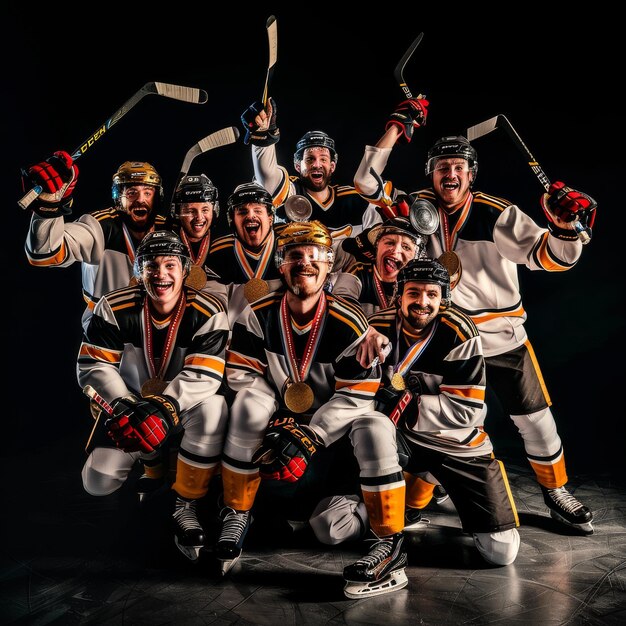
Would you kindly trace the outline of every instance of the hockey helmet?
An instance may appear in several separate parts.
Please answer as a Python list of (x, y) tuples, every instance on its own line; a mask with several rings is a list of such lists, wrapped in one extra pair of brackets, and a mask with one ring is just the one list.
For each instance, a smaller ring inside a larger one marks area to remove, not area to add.
[(213, 212), (216, 219), (219, 215), (218, 191), (211, 181), (204, 173), (200, 175), (190, 175), (184, 176), (179, 183), (174, 193), (172, 204), (170, 210), (171, 217), (178, 217), (180, 213), (181, 205), (188, 203), (202, 203), (207, 202), (213, 204)]
[(233, 221), (234, 210), (238, 207), (250, 203), (258, 203), (264, 205), (272, 216), (275, 212), (272, 197), (269, 193), (263, 186), (256, 182), (249, 182), (238, 185), (228, 198), (227, 203), (227, 216), (229, 225), (232, 225)]
[(121, 208), (121, 198), (126, 187), (139, 184), (151, 186), (156, 188), (158, 201), (162, 203), (164, 194), (161, 177), (150, 163), (144, 162), (136, 162), (126, 161), (121, 165), (113, 176), (112, 193), (113, 200), (118, 208)]
[(147, 233), (137, 248), (133, 269), (134, 277), (140, 281), (144, 270), (145, 263), (151, 259), (158, 256), (176, 256), (180, 257), (183, 268), (183, 273), (186, 275), (189, 271), (191, 264), (191, 259), (189, 250), (187, 246), (174, 231), (167, 230), (160, 230)]
[(423, 241), (421, 235), (416, 231), (408, 217), (398, 216), (389, 219), (371, 228), (367, 235), (368, 239), (372, 246), (376, 247), (379, 240), (383, 235), (392, 234), (406, 236), (413, 240), (417, 246)]
[(321, 147), (329, 150), (331, 157), (331, 161), (336, 163), (338, 160), (338, 156), (335, 147), (335, 142), (329, 135), (322, 131), (317, 130), (315, 131), (309, 131), (296, 143), (296, 150), (294, 154), (294, 164), (298, 164), (302, 160), (304, 153), (307, 148)]
[(467, 160), (470, 170), (473, 174), (473, 179), (475, 181), (478, 169), (477, 152), (466, 137), (462, 136), (448, 136), (438, 139), (428, 152), (425, 172), (427, 176), (433, 173), (435, 169), (437, 161), (442, 158), (461, 158)]
[(406, 283), (413, 281), (440, 285), (442, 294), (442, 306), (449, 306), (451, 293), (450, 284), (450, 277), (445, 267), (436, 259), (423, 258), (412, 260), (404, 267), (400, 271), (397, 278), (399, 293), (402, 294)]
[(311, 221), (290, 222), (278, 233), (277, 240), (275, 258), (275, 263), (278, 268), (283, 264), (285, 251), (290, 247), (298, 245), (313, 245), (324, 249), (326, 256), (325, 260), (332, 266), (334, 255), (332, 247), (333, 240), (331, 235), (327, 228), (318, 220)]

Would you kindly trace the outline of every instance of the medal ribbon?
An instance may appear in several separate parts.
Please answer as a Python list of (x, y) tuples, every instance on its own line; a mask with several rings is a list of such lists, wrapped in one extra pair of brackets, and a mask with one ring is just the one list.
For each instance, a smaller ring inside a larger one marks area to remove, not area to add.
[(470, 193), (465, 203), (461, 209), (460, 216), (451, 234), (449, 228), (448, 214), (443, 209), (439, 208), (440, 220), (440, 237), (445, 252), (453, 250), (457, 240), (459, 231), (465, 222), (470, 208), (473, 201), (473, 194)]
[[(402, 359), (397, 359), (397, 363), (393, 371), (404, 376), (410, 369), (430, 342), (439, 323), (438, 317), (430, 326), (430, 330), (426, 336), (412, 344), (405, 353)], [(400, 343), (400, 338), (402, 330), (402, 318), (398, 314), (396, 333), (397, 338), (396, 345), (396, 352), (398, 352)]]
[(255, 277), (260, 278), (262, 277), (271, 258), (274, 246), (275, 235), (273, 230), (270, 233), (264, 244), (264, 248), (260, 259), (257, 264), (256, 271), (252, 269), (251, 265), (246, 257), (246, 253), (239, 239), (235, 238), (235, 256), (242, 270), (248, 279)]
[(280, 327), (282, 343), (286, 354), (289, 373), (292, 381), (297, 382), (302, 382), (307, 378), (313, 359), (318, 347), (321, 335), (321, 331), (325, 317), (327, 303), (325, 295), (322, 293), (320, 298), (312, 321), (303, 356), (298, 367), (298, 363), (291, 324), (290, 313), (287, 303), (286, 293), (282, 298), (280, 307)]
[(194, 257), (193, 249), (184, 230), (185, 229), (180, 228), (180, 234), (181, 238), (186, 245), (189, 250), (191, 259), (193, 265), (197, 265), (201, 267), (203, 265), (206, 258), (209, 246), (210, 240), (209, 235), (204, 236), (200, 244), (197, 256)]
[(154, 359), (152, 325), (149, 307), (149, 298), (146, 296), (143, 307), (143, 318), (145, 331), (144, 336), (144, 351), (151, 378), (156, 378), (163, 379), (171, 358), (173, 345), (176, 338), (186, 303), (186, 298), (183, 290), (177, 304), (172, 320), (169, 325), (160, 361), (158, 374), (157, 375)]
[(126, 247), (128, 256), (133, 265), (135, 258), (135, 246), (131, 235), (125, 223), (122, 223), (122, 229)]
[(377, 269), (375, 265), (373, 267), (373, 273), (374, 285), (376, 292), (377, 299), (381, 308), (385, 308), (389, 307), (391, 302), (395, 299), (395, 295), (397, 290), (397, 281), (394, 285), (394, 292), (389, 302), (385, 294), (381, 279)]

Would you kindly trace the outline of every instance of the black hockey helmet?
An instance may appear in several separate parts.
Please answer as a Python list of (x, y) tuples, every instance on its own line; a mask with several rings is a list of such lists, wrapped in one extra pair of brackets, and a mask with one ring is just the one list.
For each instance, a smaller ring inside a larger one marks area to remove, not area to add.
[(214, 217), (217, 218), (219, 215), (218, 191), (211, 181), (205, 174), (198, 175), (188, 175), (183, 177), (175, 190), (170, 211), (171, 217), (179, 217), (181, 205), (185, 203), (200, 203), (207, 202), (213, 204)]
[(229, 225), (232, 225), (234, 210), (238, 207), (250, 203), (256, 203), (263, 204), (267, 209), (269, 214), (274, 215), (275, 209), (271, 195), (263, 186), (256, 182), (249, 182), (238, 185), (228, 198), (227, 203), (227, 216)]
[(337, 163), (338, 157), (335, 147), (335, 142), (329, 135), (322, 131), (317, 130), (315, 131), (309, 131), (296, 143), (296, 150), (294, 154), (294, 164), (298, 164), (302, 159), (304, 152), (307, 148), (319, 147), (326, 148), (329, 150), (331, 157), (331, 161)]
[(423, 241), (421, 235), (416, 231), (408, 217), (398, 216), (388, 219), (371, 228), (367, 235), (369, 242), (375, 247), (382, 236), (386, 234), (394, 234), (406, 236), (412, 239), (417, 246)]
[(478, 164), (476, 151), (467, 138), (463, 136), (448, 136), (438, 139), (428, 152), (425, 172), (428, 177), (434, 171), (437, 161), (441, 158), (461, 158), (467, 160), (469, 167), (473, 174), (473, 180), (476, 179)]
[(180, 257), (184, 274), (188, 274), (191, 263), (191, 259), (189, 250), (187, 246), (174, 231), (167, 230), (160, 230), (147, 233), (137, 248), (133, 269), (134, 276), (140, 281), (143, 273), (145, 263), (151, 259), (158, 256), (176, 256)]
[(411, 260), (403, 267), (398, 274), (397, 280), (399, 293), (402, 294), (406, 283), (412, 281), (436, 284), (440, 285), (442, 293), (442, 305), (447, 306), (450, 302), (450, 277), (445, 267), (437, 259), (423, 258)]

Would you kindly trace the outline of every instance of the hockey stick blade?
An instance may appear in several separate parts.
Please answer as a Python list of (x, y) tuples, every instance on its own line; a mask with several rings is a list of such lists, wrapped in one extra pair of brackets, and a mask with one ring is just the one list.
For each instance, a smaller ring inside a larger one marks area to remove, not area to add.
[(108, 415), (113, 415), (114, 411), (113, 407), (90, 385), (85, 385), (83, 388), (83, 393), (88, 396), (91, 400), (95, 401)]
[(210, 150), (234, 143), (239, 138), (240, 134), (237, 127), (231, 126), (214, 132), (201, 139), (188, 150), (183, 161), (180, 172), (179, 172), (170, 204), (172, 204), (175, 192), (182, 178), (187, 175), (193, 161), (196, 157)]
[[(394, 76), (404, 93), (407, 99), (412, 99), (413, 97), (412, 93), (405, 81), (404, 76), (404, 69), (408, 61), (420, 43), (424, 35), (423, 31), (416, 38), (409, 47), (394, 69)], [(417, 98), (423, 98), (423, 94), (419, 94)]]
[[(104, 136), (111, 127), (115, 124), (146, 96), (153, 94), (177, 100), (198, 104), (205, 104), (208, 100), (208, 94), (205, 90), (160, 82), (149, 82), (144, 85), (87, 138), (76, 147), (71, 155), (74, 162), (82, 156)], [(24, 210), (44, 191), (39, 185), (30, 190), (18, 201), (18, 205)]]
[(471, 142), (488, 134), (497, 128), (498, 115), (485, 121), (468, 128), (466, 133), (467, 139)]
[(272, 15), (267, 19), (266, 26), (268, 38), (269, 52), (268, 68), (263, 92), (262, 101), (264, 107), (266, 106), (269, 95), (269, 86), (277, 59), (277, 48), (278, 44), (277, 37), (277, 22), (276, 17)]

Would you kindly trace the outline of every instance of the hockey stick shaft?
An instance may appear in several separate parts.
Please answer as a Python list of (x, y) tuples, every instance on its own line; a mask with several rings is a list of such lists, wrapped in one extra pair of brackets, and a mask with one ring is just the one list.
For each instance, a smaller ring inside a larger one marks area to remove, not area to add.
[[(530, 168), (546, 192), (549, 192), (551, 184), (550, 180), (539, 164), (530, 150), (505, 115), (501, 114), (467, 129), (467, 137), (470, 142), (485, 135), (498, 128), (504, 129), (517, 147), (524, 155)], [(573, 223), (573, 225), (578, 237), (583, 244), (587, 244), (591, 239), (590, 229), (583, 226), (577, 218)]]
[(181, 181), (188, 173), (192, 163), (196, 157), (210, 150), (236, 142), (240, 135), (239, 131), (236, 127), (232, 126), (213, 132), (200, 140), (187, 151), (175, 184), (170, 205), (172, 204), (176, 189)]
[(83, 393), (88, 396), (91, 400), (95, 401), (108, 415), (113, 415), (114, 411), (113, 407), (90, 385), (85, 385), (83, 389)]
[(266, 28), (268, 37), (269, 53), (268, 68), (263, 92), (262, 101), (263, 106), (266, 106), (269, 95), (269, 86), (277, 59), (277, 47), (278, 43), (277, 38), (277, 22), (275, 16), (271, 15), (266, 22)]
[[(394, 69), (394, 76), (407, 99), (412, 99), (413, 97), (412, 93), (404, 78), (404, 68), (423, 38), (424, 33), (422, 31), (416, 38), (409, 47)], [(419, 94), (416, 98), (421, 99), (425, 98), (425, 94)]]
[[(203, 104), (209, 99), (206, 91), (194, 88), (159, 82), (150, 82), (145, 84), (101, 125), (74, 149), (71, 155), (74, 162), (80, 158), (104, 136), (111, 127), (115, 124), (142, 100), (147, 95), (154, 94), (177, 100), (199, 104)], [(30, 190), (18, 201), (18, 205), (24, 210), (42, 193), (41, 187), (37, 186)], [(61, 198), (67, 187), (60, 189)]]

